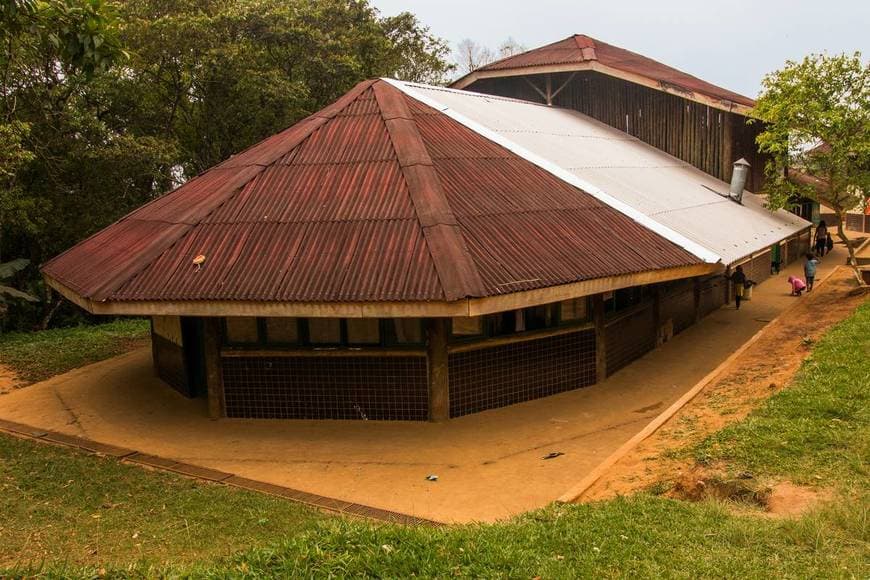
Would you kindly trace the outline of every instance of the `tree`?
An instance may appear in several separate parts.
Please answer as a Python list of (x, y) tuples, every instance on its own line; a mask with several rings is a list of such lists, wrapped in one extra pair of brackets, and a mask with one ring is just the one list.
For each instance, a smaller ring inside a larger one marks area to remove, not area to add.
[[(393, 75), (406, 80), (437, 82), (451, 69), (445, 44), (407, 12), (384, 19), (367, 0), (110, 0), (18, 0), (0, 0), (0, 257), (23, 257), (36, 265), (206, 169), (329, 104), (361, 80)], [(30, 328), (41, 313), (19, 301), (8, 318), (18, 328)], [(39, 289), (39, 276), (32, 266), (15, 276), (33, 292)], [(46, 300), (43, 307), (52, 313), (53, 304)]]
[(380, 22), (392, 46), (393, 63), (391, 76), (400, 80), (432, 84), (444, 84), (448, 76), (456, 67), (447, 61), (450, 51), (445, 41), (431, 34), (429, 28), (421, 25), (415, 16), (407, 11), (394, 16), (385, 18)]
[[(860, 281), (854, 250), (843, 226), (847, 211), (866, 204), (870, 190), (870, 65), (862, 61), (860, 53), (849, 55), (810, 55), (801, 62), (788, 61), (782, 69), (766, 76), (763, 82), (763, 90), (753, 114), (764, 123), (764, 131), (756, 138), (760, 149), (771, 156), (765, 168), (767, 203), (771, 209), (787, 207), (796, 196), (804, 196), (829, 206), (836, 213), (838, 235), (848, 249), (850, 263)], [(796, 168), (810, 179), (795, 179), (794, 169), (789, 173), (789, 167)]]
[(509, 37), (498, 47), (499, 58), (505, 58), (525, 52), (528, 48), (518, 42), (513, 37)]
[(28, 265), (29, 261), (25, 259), (18, 259), (4, 263), (0, 263), (0, 320), (2, 320), (8, 309), (8, 298), (25, 300), (29, 302), (38, 302), (37, 298), (27, 293), (10, 286), (8, 283), (17, 273), (25, 269)]
[(459, 68), (463, 74), (467, 74), (492, 62), (495, 60), (495, 55), (488, 47), (480, 45), (470, 39), (466, 38), (457, 44), (455, 52), (455, 58)]

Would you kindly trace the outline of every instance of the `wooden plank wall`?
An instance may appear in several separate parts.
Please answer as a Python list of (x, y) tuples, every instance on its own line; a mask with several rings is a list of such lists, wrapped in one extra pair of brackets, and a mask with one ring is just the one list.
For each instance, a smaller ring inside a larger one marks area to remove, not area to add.
[[(590, 71), (578, 72), (553, 101), (553, 105), (576, 110), (636, 137), (724, 181), (730, 181), (732, 163), (742, 156), (753, 166), (747, 185), (749, 191), (758, 191), (762, 186), (764, 159), (758, 152), (754, 141), (761, 128), (760, 124), (747, 125), (745, 117), (700, 104), (681, 97)], [(469, 86), (468, 90), (538, 102), (544, 101), (530, 85), (530, 81), (545, 92), (547, 75), (530, 75), (526, 77), (511, 77), (482, 79)], [(570, 73), (552, 74), (551, 85), (555, 91), (569, 78)]]

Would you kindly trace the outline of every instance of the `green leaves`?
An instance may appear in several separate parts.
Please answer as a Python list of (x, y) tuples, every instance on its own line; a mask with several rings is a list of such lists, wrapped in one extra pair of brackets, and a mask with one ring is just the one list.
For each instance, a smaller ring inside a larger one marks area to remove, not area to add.
[(788, 61), (783, 69), (767, 75), (763, 82), (763, 92), (753, 112), (765, 123), (764, 130), (756, 139), (760, 149), (771, 156), (765, 168), (767, 204), (770, 209), (784, 208), (803, 196), (829, 206), (837, 216), (839, 237), (846, 244), (857, 281), (862, 280), (852, 247), (842, 226), (847, 211), (857, 208), (866, 208), (870, 199), (870, 65), (857, 52), (852, 55), (809, 55), (801, 62)]
[(29, 259), (20, 258), (4, 263), (0, 263), (0, 280), (9, 279), (15, 274), (25, 269), (30, 263)]
[[(39, 302), (38, 298), (27, 293), (5, 284), (0, 284), (0, 316), (5, 311), (5, 307), (3, 307), (7, 297), (25, 300), (29, 302)], [(0, 263), (0, 280), (4, 280), (12, 278), (15, 274), (25, 269), (31, 262), (26, 259), (20, 258), (4, 263)]]
[[(788, 61), (783, 69), (767, 75), (763, 82), (763, 92), (753, 112), (765, 123), (765, 130), (757, 137), (760, 148), (771, 155), (772, 161), (767, 165), (769, 206), (773, 208), (785, 207), (791, 198), (800, 194), (820, 201), (841, 214), (867, 201), (870, 182), (870, 65), (864, 61), (859, 52), (852, 55), (810, 55), (801, 62)], [(796, 183), (783, 177), (788, 168), (815, 178), (815, 182)]]
[(365, 78), (387, 76), (436, 82), (449, 70), (446, 45), (408, 13), (383, 19), (368, 0), (0, 0), (0, 70), (9, 69), (0, 84), (0, 255), (26, 256), (38, 264), (184, 181), (325, 106)]

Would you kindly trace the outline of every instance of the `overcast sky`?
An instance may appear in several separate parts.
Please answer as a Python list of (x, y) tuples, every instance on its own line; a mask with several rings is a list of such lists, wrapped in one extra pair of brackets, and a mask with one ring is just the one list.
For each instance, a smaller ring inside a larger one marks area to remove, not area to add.
[(447, 40), (452, 48), (465, 37), (494, 49), (509, 36), (530, 49), (579, 33), (637, 52), (726, 88), (751, 97), (757, 96), (764, 73), (780, 68), (787, 59), (797, 60), (809, 53), (826, 51), (830, 53), (861, 51), (865, 58), (870, 58), (870, 0), (755, 0), (710, 1), (706, 0), (651, 0), (632, 2), (613, 0), (498, 0), (371, 0), (384, 16), (407, 10), (412, 12), (437, 35)]

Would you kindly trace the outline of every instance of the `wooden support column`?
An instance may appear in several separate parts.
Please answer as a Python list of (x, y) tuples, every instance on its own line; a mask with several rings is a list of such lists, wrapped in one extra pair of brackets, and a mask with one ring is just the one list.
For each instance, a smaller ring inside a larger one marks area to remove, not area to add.
[(607, 377), (606, 348), (606, 333), (604, 303), (603, 294), (597, 294), (592, 296), (593, 318), (595, 329), (596, 369), (596, 383), (602, 383)]
[(158, 352), (157, 341), (155, 340), (155, 336), (154, 321), (153, 317), (149, 317), (150, 336), (151, 340), (152, 359), (152, 363), (153, 373), (155, 377), (159, 377)]
[(702, 319), (701, 312), (701, 283), (700, 278), (696, 277), (693, 280), (694, 313), (694, 323), (698, 323)]
[(653, 324), (656, 340), (656, 348), (665, 342), (664, 341), (662, 334), (661, 303), (661, 289), (659, 285), (650, 286), (653, 297)]
[(725, 283), (723, 284), (724, 300), (724, 305), (729, 305), (731, 301), (732, 289), (732, 285), (731, 278), (732, 272), (730, 266), (727, 266), (724, 275), (725, 279)]
[(212, 419), (217, 419), (225, 416), (224, 390), (220, 352), (221, 342), (221, 319), (214, 317), (204, 318), (204, 330), (203, 349), (204, 353), (209, 415)]
[(552, 81), (551, 74), (548, 73), (546, 77), (546, 103), (548, 106), (552, 106), (552, 100), (553, 96), (552, 89)]
[(427, 320), (427, 351), (429, 386), (429, 420), (435, 422), (442, 422), (448, 420), (450, 415), (448, 357), (448, 318), (433, 318)]
[(734, 142), (733, 121), (734, 115), (728, 112), (722, 112), (723, 125), (722, 138), (721, 171), (721, 179), (726, 182), (730, 182), (732, 176), (733, 164), (736, 160), (734, 157)]

